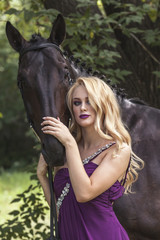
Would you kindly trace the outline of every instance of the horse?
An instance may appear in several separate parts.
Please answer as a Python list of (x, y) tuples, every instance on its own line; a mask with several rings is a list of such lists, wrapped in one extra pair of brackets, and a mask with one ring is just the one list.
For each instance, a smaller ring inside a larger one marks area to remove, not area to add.
[[(59, 14), (53, 24), (49, 38), (45, 39), (37, 34), (32, 35), (31, 41), (26, 41), (17, 29), (9, 22), (7, 22), (6, 29), (7, 37), (12, 48), (19, 53), (18, 85), (21, 92), (29, 122), (41, 140), (42, 152), (45, 160), (50, 168), (54, 166), (59, 166), (64, 164), (64, 149), (60, 143), (55, 138), (48, 135), (44, 135), (41, 130), (42, 117), (45, 116), (59, 117), (64, 124), (68, 125), (70, 115), (65, 101), (68, 90), (77, 77), (82, 76), (94, 75), (89, 67), (86, 71), (83, 64), (80, 64), (78, 59), (74, 60), (73, 55), (69, 57), (59, 48), (65, 37), (65, 22), (63, 16)], [(160, 163), (159, 159), (160, 151), (158, 140), (160, 140), (160, 110), (148, 106), (141, 102), (134, 99), (127, 99), (121, 91), (118, 92), (115, 86), (111, 85), (118, 97), (121, 108), (122, 117), (123, 121), (131, 135), (133, 151), (141, 158), (145, 161), (145, 168), (140, 172), (138, 181), (133, 184), (133, 193), (128, 195), (123, 195), (123, 197), (114, 203), (114, 209), (118, 218), (128, 233), (131, 240), (158, 240), (160, 236), (160, 227), (159, 223), (160, 213), (160, 191), (158, 187), (160, 183), (160, 176), (159, 171), (160, 167)]]

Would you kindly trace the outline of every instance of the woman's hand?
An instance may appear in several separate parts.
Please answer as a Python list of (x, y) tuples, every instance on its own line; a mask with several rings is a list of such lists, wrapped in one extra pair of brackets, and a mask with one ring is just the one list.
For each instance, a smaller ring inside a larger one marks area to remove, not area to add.
[(70, 132), (68, 128), (61, 122), (59, 118), (58, 119), (51, 117), (43, 117), (44, 121), (40, 124), (43, 126), (42, 130), (44, 134), (49, 134), (55, 137), (65, 146), (69, 141), (73, 140), (73, 137)]
[(48, 166), (45, 161), (42, 154), (40, 154), (40, 156), (37, 168), (37, 174), (38, 178), (46, 176), (48, 170), (47, 167)]

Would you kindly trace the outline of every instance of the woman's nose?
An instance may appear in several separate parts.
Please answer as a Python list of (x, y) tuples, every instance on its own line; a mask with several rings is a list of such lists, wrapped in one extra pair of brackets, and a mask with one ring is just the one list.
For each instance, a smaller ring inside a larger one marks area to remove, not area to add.
[(84, 102), (82, 102), (81, 106), (81, 110), (84, 110), (82, 111), (86, 110), (86, 103)]

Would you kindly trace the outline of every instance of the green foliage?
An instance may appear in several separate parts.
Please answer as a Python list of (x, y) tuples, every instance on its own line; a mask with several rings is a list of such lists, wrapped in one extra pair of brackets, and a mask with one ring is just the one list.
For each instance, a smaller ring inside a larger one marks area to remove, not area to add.
[(157, 27), (156, 29), (152, 30), (154, 29), (149, 29), (144, 32), (144, 34), (143, 39), (151, 46), (159, 46), (160, 44), (160, 31)]
[[(153, 75), (154, 73), (157, 77), (158, 78), (160, 79), (160, 71), (153, 71)], [(160, 86), (159, 85), (159, 87), (160, 87)]]
[(154, 45), (160, 45), (159, 36), (159, 31), (151, 29), (147, 30), (142, 28), (142, 22), (146, 16), (150, 14), (150, 3), (145, 2), (139, 5), (138, 6), (132, 3), (123, 3), (120, 1), (101, 1), (107, 5), (111, 4), (115, 7), (115, 12), (109, 15), (104, 14), (104, 9), (99, 2), (100, 9), (100, 13), (93, 13), (91, 9), (96, 5), (96, 1), (89, 0), (87, 1), (81, 0), (77, 0), (78, 3), (77, 8), (78, 9), (82, 7), (86, 9), (85, 13), (82, 15), (78, 13), (72, 14), (66, 19), (67, 29), (67, 40), (63, 43), (63, 47), (69, 49), (75, 57), (77, 57), (86, 62), (88, 66), (92, 66), (94, 70), (98, 70), (109, 78), (111, 78), (113, 82), (125, 81), (126, 77), (133, 73), (129, 71), (124, 69), (115, 69), (115, 64), (120, 60), (121, 56), (117, 50), (119, 46), (119, 42), (115, 36), (115, 30), (119, 29), (128, 37), (132, 37), (131, 33), (132, 34), (140, 34), (147, 44)]
[[(101, 73), (105, 74), (109, 77), (111, 77), (113, 81), (119, 80), (115, 78), (115, 75), (110, 69), (121, 55), (114, 49), (118, 46), (118, 42), (113, 36), (113, 30), (110, 26), (110, 24), (114, 23), (114, 20), (109, 18), (104, 18), (100, 15), (96, 13), (95, 15), (91, 14), (89, 7), (83, 17), (79, 14), (72, 14), (72, 18), (66, 18), (67, 28), (67, 32), (68, 36), (63, 45), (64, 49), (65, 47), (69, 48), (72, 53), (76, 57), (81, 59), (81, 60), (86, 62), (88, 66), (92, 66), (94, 70), (98, 69)], [(120, 76), (123, 78), (123, 71)], [(99, 39), (99, 41), (95, 40)]]
[(33, 240), (38, 239), (36, 240), (47, 239), (47, 238), (49, 234), (49, 226), (47, 225), (46, 218), (46, 213), (49, 209), (47, 206), (42, 203), (42, 193), (39, 188), (41, 187), (37, 184), (33, 184), (35, 185), (30, 185), (25, 191), (20, 194), (17, 194), (16, 198), (12, 200), (11, 204), (14, 204), (19, 203), (19, 208), (14, 210), (9, 213), (12, 217), (12, 219), (7, 221), (0, 226), (0, 239), (7, 240), (15, 239), (28, 240), (28, 239)]
[[(7, 170), (0, 169), (0, 217), (0, 226), (6, 219), (10, 219), (8, 213), (9, 212), (15, 209), (15, 208), (14, 204), (10, 204), (11, 200), (13, 200), (14, 197), (15, 199), (16, 194), (23, 192), (30, 184), (30, 176), (31, 174), (25, 171), (21, 171), (14, 168)], [(17, 209), (18, 208), (18, 204), (16, 204)]]

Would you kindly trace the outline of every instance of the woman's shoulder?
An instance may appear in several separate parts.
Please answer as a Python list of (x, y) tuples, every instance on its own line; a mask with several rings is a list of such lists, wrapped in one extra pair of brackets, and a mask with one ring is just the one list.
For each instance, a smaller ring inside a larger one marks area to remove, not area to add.
[[(103, 161), (107, 161), (109, 164), (109, 162), (112, 163), (110, 162), (116, 163), (117, 161), (117, 163), (121, 162), (126, 163), (124, 162), (128, 163), (131, 155), (131, 147), (126, 143), (122, 143), (122, 145), (118, 148), (117, 144), (113, 144), (115, 145), (110, 149), (109, 153), (106, 152), (105, 157), (104, 155)], [(121, 161), (118, 160), (121, 159)]]
[(131, 154), (131, 145), (130, 147), (127, 143), (123, 143), (119, 150), (121, 152), (124, 154), (124, 153), (127, 154)]
[(115, 156), (116, 159), (115, 160), (119, 161), (120, 158), (120, 160), (122, 161), (120, 162), (128, 165), (131, 155), (131, 145), (130, 147), (127, 143), (123, 143), (120, 147)]
[(118, 147), (118, 143), (117, 145), (116, 141), (113, 142), (109, 145), (111, 145), (110, 150), (111, 155), (112, 153), (116, 153), (114, 154), (117, 155), (125, 153), (128, 154), (126, 153), (131, 153), (131, 145), (130, 147), (127, 143), (123, 142), (120, 147), (119, 145)]

